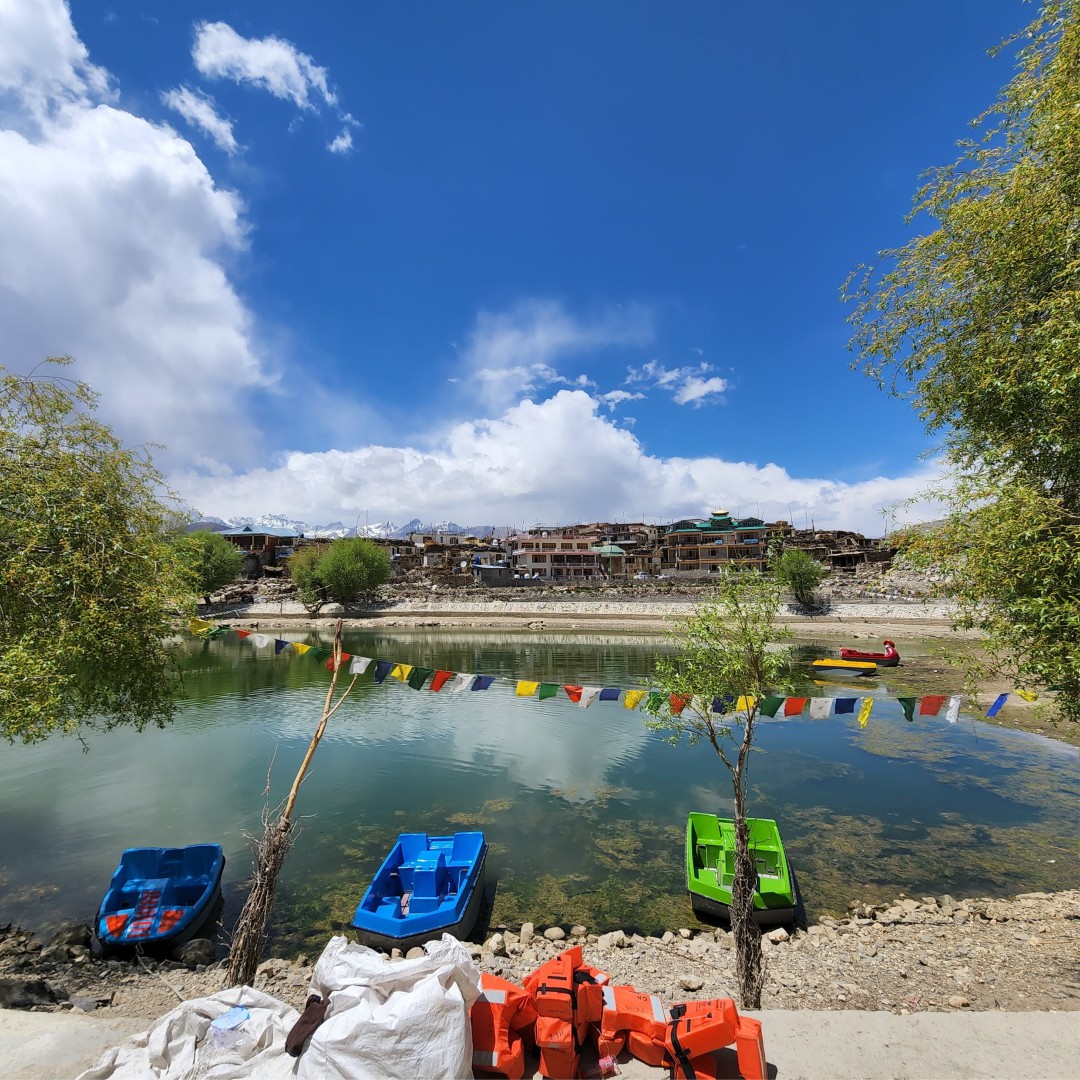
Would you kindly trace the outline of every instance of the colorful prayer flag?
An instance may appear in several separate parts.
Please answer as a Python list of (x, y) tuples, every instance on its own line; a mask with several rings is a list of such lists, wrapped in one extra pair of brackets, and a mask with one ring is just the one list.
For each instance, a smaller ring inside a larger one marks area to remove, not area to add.
[(817, 720), (826, 719), (830, 716), (832, 704), (832, 698), (828, 697), (812, 697), (810, 701), (809, 718)]
[(919, 711), (919, 716), (938, 716), (942, 707), (946, 700), (945, 695), (929, 695), (921, 697)]
[(435, 674), (430, 685), (429, 689), (434, 692), (438, 692), (446, 683), (449, 680), (455, 676), (455, 672), (439, 669)]
[(303, 655), (311, 649), (311, 646), (303, 643), (296, 642), (292, 642), (292, 647), (299, 655)]
[(785, 698), (780, 696), (766, 695), (763, 699), (759, 710), (761, 714), (769, 717), (774, 718), (778, 710), (785, 702)]
[(640, 703), (646, 696), (648, 692), (641, 690), (627, 690), (623, 699), (623, 704), (624, 708), (632, 710), (637, 708)]
[(582, 695), (578, 705), (583, 708), (588, 708), (596, 701), (599, 696), (601, 689), (600, 687), (583, 687)]
[(559, 684), (549, 683), (541, 683), (538, 695), (538, 700), (544, 700), (556, 696), (559, 689)]
[(376, 684), (381, 684), (394, 666), (391, 661), (380, 660), (376, 660), (375, 665), (375, 669), (373, 677)]
[(899, 697), (897, 699), (903, 710), (905, 718), (908, 722), (913, 722), (914, 709), (918, 699), (914, 697)]
[(858, 717), (858, 722), (861, 728), (865, 728), (867, 726), (873, 706), (873, 698), (868, 697), (864, 699)]
[(784, 714), (787, 717), (800, 715), (805, 707), (809, 699), (805, 697), (789, 697), (785, 699)]
[(947, 721), (951, 724), (956, 723), (958, 719), (961, 700), (959, 696), (950, 696), (946, 717)]
[(1008, 693), (1001, 693), (996, 699), (984, 715), (988, 718), (991, 718), (997, 715), (1009, 696)]
[(853, 714), (858, 699), (853, 697), (839, 697), (834, 700), (834, 710), (836, 714)]
[(519, 680), (516, 685), (515, 696), (530, 697), (536, 693), (540, 685), (538, 681), (533, 681)]
[(600, 690), (599, 699), (601, 701), (618, 701), (621, 691), (617, 688), (604, 688)]
[(357, 656), (353, 656), (350, 662), (349, 673), (353, 675), (357, 675), (365, 673), (372, 662), (372, 658)]
[(407, 683), (409, 676), (413, 669), (412, 665), (398, 663), (394, 665), (390, 673), (391, 677), (397, 679), (403, 683)]
[(274, 643), (275, 649), (275, 654), (279, 655), (290, 644), (287, 640), (281, 639), (275, 639)]
[(483, 691), (488, 689), (494, 681), (494, 677), (486, 675), (477, 675), (471, 686), (471, 691)]
[(580, 701), (583, 690), (583, 687), (575, 685), (564, 685), (563, 688), (570, 700), (576, 703)]
[(417, 690), (421, 690), (428, 678), (433, 673), (433, 669), (424, 667), (414, 666), (412, 671), (407, 681), (410, 688)]

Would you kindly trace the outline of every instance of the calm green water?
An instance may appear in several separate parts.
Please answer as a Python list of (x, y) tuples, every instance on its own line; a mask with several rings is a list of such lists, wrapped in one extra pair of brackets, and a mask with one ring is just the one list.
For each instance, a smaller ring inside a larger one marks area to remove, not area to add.
[[(380, 686), (363, 679), (332, 720), (298, 801), (302, 829), (282, 876), (273, 932), (277, 951), (320, 948), (329, 930), (347, 925), (365, 885), (397, 832), (483, 828), (491, 846), (489, 877), (498, 880), (490, 922), (583, 923), (596, 930), (624, 927), (648, 932), (694, 923), (684, 890), (682, 840), (689, 810), (729, 811), (728, 776), (707, 746), (673, 748), (645, 728), (641, 714), (607, 701), (582, 710), (562, 696), (542, 702), (514, 697), (516, 679), (635, 688), (645, 683), (663, 639), (418, 630), (347, 635), (346, 651), (404, 663), (495, 675), (490, 691), (455, 694), (415, 691), (390, 678)], [(1074, 748), (971, 721), (905, 720), (883, 679), (807, 690), (819, 694), (880, 696), (865, 732), (851, 717), (762, 721), (750, 780), (754, 812), (778, 819), (811, 915), (843, 909), (850, 898), (891, 899), (898, 894), (996, 894), (1080, 887), (1077, 844), (1080, 768)], [(254, 646), (229, 635), (210, 642), (192, 642), (187, 658), (187, 700), (171, 728), (139, 734), (121, 731), (90, 737), (88, 754), (71, 738), (0, 749), (0, 918), (41, 930), (62, 919), (91, 919), (122, 848), (218, 840), (227, 851), (225, 926), (238, 912), (251, 863), (245, 832), (261, 832), (261, 809), (284, 798), (320, 714), (329, 675), (316, 659)], [(802, 659), (825, 655), (829, 648), (806, 644)], [(296, 634), (289, 639), (329, 645), (314, 634)]]

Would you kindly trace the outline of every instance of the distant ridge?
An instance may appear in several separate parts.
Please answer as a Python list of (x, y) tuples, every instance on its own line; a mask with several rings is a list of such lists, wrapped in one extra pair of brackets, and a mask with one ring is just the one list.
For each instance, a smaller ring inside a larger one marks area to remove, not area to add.
[(286, 529), (309, 538), (340, 538), (352, 536), (385, 539), (403, 539), (414, 533), (438, 533), (487, 537), (506, 530), (492, 525), (462, 526), (452, 521), (433, 523), (414, 518), (400, 527), (389, 520), (352, 527), (337, 521), (326, 524), (311, 524), (278, 514), (265, 514), (258, 517), (240, 516), (228, 519), (206, 516), (186, 527), (187, 531), (207, 530), (218, 531), (231, 528), (256, 527), (260, 526), (278, 529)]

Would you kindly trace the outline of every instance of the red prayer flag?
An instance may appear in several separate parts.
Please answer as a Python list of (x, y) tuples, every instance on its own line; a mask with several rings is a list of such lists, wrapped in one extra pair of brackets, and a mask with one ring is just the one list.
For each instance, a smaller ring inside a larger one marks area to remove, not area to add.
[(584, 687), (580, 686), (564, 685), (563, 688), (570, 700), (576, 703), (580, 702)]
[(679, 715), (690, 702), (691, 698), (684, 696), (673, 694), (669, 697), (671, 712), (674, 715)]
[(930, 695), (921, 698), (919, 713), (920, 716), (937, 716), (946, 700), (946, 696), (942, 695)]
[(454, 677), (455, 673), (451, 671), (443, 670), (437, 670), (429, 686), (430, 691), (438, 692), (448, 680)]
[(252, 632), (248, 630), (236, 629), (237, 636), (242, 639), (250, 636)]
[(809, 699), (805, 697), (789, 697), (785, 699), (784, 712), (784, 716), (796, 716), (801, 714), (805, 707)]

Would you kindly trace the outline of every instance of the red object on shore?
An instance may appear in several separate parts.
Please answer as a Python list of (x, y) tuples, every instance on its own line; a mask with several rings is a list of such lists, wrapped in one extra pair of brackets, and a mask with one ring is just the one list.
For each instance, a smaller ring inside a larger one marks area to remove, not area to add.
[(898, 665), (901, 659), (894, 643), (890, 640), (884, 640), (885, 652), (876, 652), (866, 651), (850, 648), (840, 648), (841, 659), (872, 662), (876, 662), (880, 666), (892, 667)]

